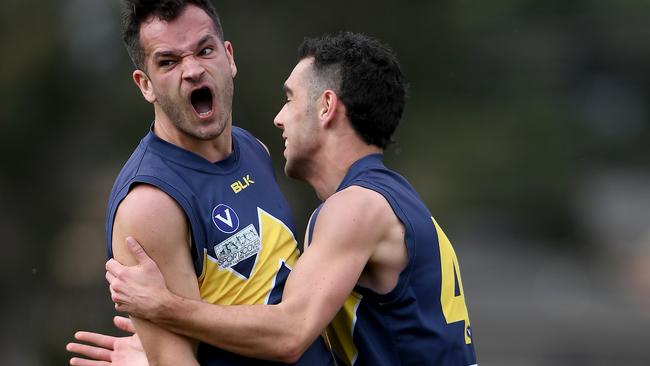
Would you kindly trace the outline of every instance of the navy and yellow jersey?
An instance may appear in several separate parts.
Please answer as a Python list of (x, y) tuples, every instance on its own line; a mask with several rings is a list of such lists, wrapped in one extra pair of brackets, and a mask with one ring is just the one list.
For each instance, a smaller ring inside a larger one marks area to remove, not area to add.
[[(158, 187), (174, 199), (184, 211), (191, 228), (192, 256), (202, 299), (208, 303), (224, 305), (239, 304), (276, 304), (280, 302), (285, 282), (299, 254), (294, 234), (294, 224), (289, 206), (277, 184), (269, 155), (261, 143), (242, 128), (232, 127), (233, 152), (223, 161), (212, 163), (197, 155), (160, 139), (151, 130), (142, 140), (116, 179), (109, 201), (106, 225), (108, 256), (112, 257), (112, 229), (117, 207), (135, 184), (148, 184)], [(278, 363), (251, 359), (230, 353), (203, 343), (199, 345), (198, 358), (201, 365), (274, 365)], [(296, 364), (301, 365), (327, 365), (334, 361), (320, 336)]]
[[(349, 365), (452, 365), (467, 366), (477, 364), (457, 258), (449, 241), (411, 185), (400, 175), (384, 166), (381, 154), (373, 154), (360, 159), (352, 165), (336, 192), (351, 186), (360, 186), (377, 192), (385, 198), (405, 228), (405, 241), (408, 253), (408, 264), (401, 274), (395, 288), (387, 294), (379, 294), (361, 286), (357, 285), (325, 332), (334, 352), (341, 363)], [(319, 206), (310, 219), (308, 240), (311, 240), (320, 209)]]

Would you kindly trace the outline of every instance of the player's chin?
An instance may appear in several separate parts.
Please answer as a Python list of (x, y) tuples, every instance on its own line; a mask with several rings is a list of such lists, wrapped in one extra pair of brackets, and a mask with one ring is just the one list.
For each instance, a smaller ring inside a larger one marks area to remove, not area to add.
[(305, 178), (302, 169), (301, 169), (288, 158), (285, 164), (284, 171), (286, 176), (293, 179), (304, 180)]
[[(287, 159), (286, 163), (285, 161), (284, 172), (286, 176), (291, 178), (295, 178), (295, 174), (290, 163), (288, 159)], [(285, 153), (285, 159), (286, 157), (286, 151)]]
[(224, 132), (225, 128), (225, 124), (217, 121), (211, 121), (210, 123), (204, 124), (195, 130), (195, 137), (202, 140), (206, 141), (208, 140), (212, 140), (220, 136)]

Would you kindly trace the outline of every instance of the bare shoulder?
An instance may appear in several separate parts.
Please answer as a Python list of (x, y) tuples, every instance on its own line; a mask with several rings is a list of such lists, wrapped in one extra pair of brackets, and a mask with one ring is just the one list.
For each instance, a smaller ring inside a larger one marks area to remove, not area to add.
[(139, 184), (132, 188), (124, 199), (120, 204), (120, 207), (126, 207), (125, 211), (133, 212), (133, 214), (141, 214), (149, 212), (166, 213), (170, 210), (169, 214), (173, 214), (182, 212), (182, 210), (175, 200), (159, 188), (148, 184)]
[(362, 219), (371, 221), (378, 224), (395, 216), (390, 205), (384, 197), (379, 193), (373, 190), (358, 186), (350, 186), (336, 193), (326, 200), (322, 209), (340, 215), (350, 214), (358, 216)]
[(321, 230), (336, 230), (340, 235), (346, 233), (354, 237), (362, 237), (367, 238), (374, 242), (384, 235), (386, 230), (395, 223), (396, 217), (389, 204), (383, 196), (375, 191), (358, 186), (350, 186), (329, 197), (325, 202), (319, 214), (315, 229)]
[(116, 214), (113, 232), (113, 248), (116, 256), (125, 254), (130, 257), (129, 253), (125, 248), (124, 244), (126, 237), (131, 236), (136, 238), (150, 255), (155, 259), (157, 252), (168, 252), (178, 245), (186, 250), (189, 245), (189, 227), (184, 212), (175, 200), (159, 188), (145, 184), (141, 184), (134, 187), (120, 204)]
[(166, 193), (157, 187), (146, 184), (141, 184), (134, 187), (120, 204), (116, 214), (116, 220), (127, 223), (127, 227), (133, 226), (150, 225), (163, 228), (169, 225), (173, 228), (179, 225), (183, 226), (185, 215), (182, 209), (176, 201)]

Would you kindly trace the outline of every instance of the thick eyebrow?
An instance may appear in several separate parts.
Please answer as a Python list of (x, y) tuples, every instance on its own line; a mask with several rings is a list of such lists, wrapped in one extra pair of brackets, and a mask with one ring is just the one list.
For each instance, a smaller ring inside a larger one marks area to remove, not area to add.
[(173, 51), (168, 50), (164, 51), (158, 51), (154, 53), (153, 58), (155, 60), (162, 58), (171, 57), (177, 57), (177, 51)]
[(210, 41), (214, 41), (215, 36), (210, 34), (207, 34), (201, 38), (197, 43), (197, 44), (196, 48), (200, 48), (202, 46), (206, 43), (209, 43)]
[[(153, 59), (156, 60), (161, 58), (170, 57), (178, 57), (178, 54), (182, 53), (181, 51), (177, 50), (165, 50), (161, 51), (158, 51), (153, 54)], [(204, 36), (196, 43), (196, 49), (201, 48), (204, 44), (209, 43), (209, 42), (214, 40), (215, 36), (208, 34)]]

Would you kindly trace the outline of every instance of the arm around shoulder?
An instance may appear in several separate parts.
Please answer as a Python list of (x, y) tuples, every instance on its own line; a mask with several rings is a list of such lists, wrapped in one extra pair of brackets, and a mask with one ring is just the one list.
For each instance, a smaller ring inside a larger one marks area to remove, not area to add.
[[(213, 305), (199, 301), (186, 301), (188, 297), (179, 292), (169, 297), (155, 321), (170, 330), (245, 356), (292, 363), (300, 358), (341, 308), (364, 272), (368, 263), (385, 235), (383, 228), (389, 227), (385, 217), (391, 217), (392, 213), (386, 201), (377, 193), (358, 187), (352, 187), (331, 197), (321, 210), (314, 229), (313, 241), (296, 263), (286, 282), (281, 303), (274, 305), (250, 305), (228, 306)], [(161, 255), (154, 252), (163, 249), (149, 245), (147, 251), (161, 264)]]
[(313, 341), (334, 318), (352, 292), (362, 276), (368, 264), (385, 236), (385, 229), (391, 218), (392, 212), (383, 197), (375, 192), (359, 187), (350, 187), (328, 198), (321, 209), (315, 224), (311, 244), (305, 243), (305, 251), (296, 264), (287, 281), (282, 301), (280, 305), (285, 308), (284, 314), (293, 314), (293, 339), (289, 341), (293, 358), (302, 354)]

